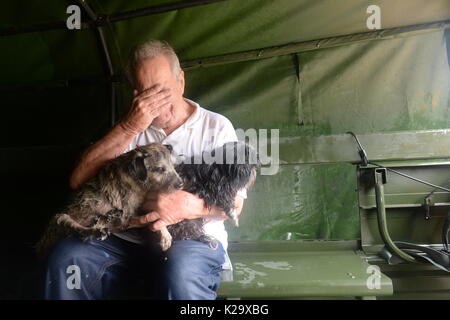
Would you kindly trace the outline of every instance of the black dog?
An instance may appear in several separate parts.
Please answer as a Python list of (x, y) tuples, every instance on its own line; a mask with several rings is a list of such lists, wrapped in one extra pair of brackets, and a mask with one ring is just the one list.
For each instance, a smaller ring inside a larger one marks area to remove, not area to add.
[[(250, 187), (254, 184), (260, 163), (256, 151), (250, 146), (242, 142), (230, 142), (219, 148), (214, 149), (212, 152), (204, 152), (201, 157), (191, 157), (175, 167), (176, 170), (183, 181), (183, 190), (196, 195), (204, 200), (205, 206), (209, 209), (214, 206), (220, 209), (231, 219), (237, 224), (238, 220), (234, 210), (235, 198), (239, 190)], [(174, 240), (197, 240), (205, 242), (209, 242), (214, 239), (206, 236), (203, 230), (205, 219), (201, 218), (197, 219), (188, 219), (168, 227), (169, 232)]]

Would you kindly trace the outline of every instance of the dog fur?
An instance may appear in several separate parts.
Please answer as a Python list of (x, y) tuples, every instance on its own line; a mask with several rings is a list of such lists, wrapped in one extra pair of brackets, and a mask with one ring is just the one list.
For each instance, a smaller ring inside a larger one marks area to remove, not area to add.
[[(128, 228), (131, 218), (137, 215), (146, 194), (153, 191), (170, 193), (180, 188), (182, 182), (174, 167), (176, 159), (171, 152), (171, 146), (153, 143), (135, 149), (107, 162), (97, 174), (76, 191), (68, 206), (60, 213), (53, 217), (44, 235), (36, 245), (38, 256), (45, 257), (56, 242), (71, 235), (76, 235), (84, 240), (94, 237), (102, 240), (106, 239), (111, 232), (119, 232)], [(171, 239), (166, 229), (159, 233), (159, 241), (163, 251), (171, 245)]]
[[(203, 199), (207, 208), (215, 207), (221, 210), (238, 226), (238, 219), (235, 213), (235, 199), (238, 191), (244, 188), (249, 188), (254, 184), (260, 163), (256, 151), (248, 144), (241, 142), (231, 142), (225, 144), (221, 147), (215, 149), (211, 152), (204, 152), (200, 160), (199, 157), (192, 157), (177, 165), (176, 169), (183, 181), (183, 190), (194, 194)], [(184, 220), (167, 228), (173, 240), (198, 240), (206, 242), (210, 242), (214, 240), (206, 236), (203, 229), (205, 218)]]

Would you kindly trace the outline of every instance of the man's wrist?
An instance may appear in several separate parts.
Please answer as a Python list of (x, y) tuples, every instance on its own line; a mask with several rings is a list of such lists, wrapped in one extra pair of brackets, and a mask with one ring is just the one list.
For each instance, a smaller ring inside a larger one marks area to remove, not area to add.
[(123, 121), (122, 121), (118, 123), (117, 127), (121, 132), (127, 136), (132, 137), (133, 137), (140, 133), (138, 130), (132, 129), (134, 128), (127, 123)]
[(184, 202), (182, 206), (185, 208), (191, 208), (191, 210), (185, 212), (189, 212), (189, 217), (185, 217), (188, 219), (205, 218), (209, 216), (213, 215), (219, 210), (215, 206), (207, 207), (204, 200), (196, 195), (191, 193), (184, 190), (180, 190), (176, 192), (184, 194)]

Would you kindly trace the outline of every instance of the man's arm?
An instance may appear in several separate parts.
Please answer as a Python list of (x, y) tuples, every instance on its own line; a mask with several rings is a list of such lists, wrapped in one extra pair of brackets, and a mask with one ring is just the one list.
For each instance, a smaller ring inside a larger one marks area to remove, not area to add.
[[(225, 220), (228, 218), (222, 210), (214, 206), (209, 209), (205, 207), (204, 200), (191, 193), (181, 190), (171, 193), (156, 193), (149, 196), (145, 207), (150, 211), (148, 214), (135, 218), (130, 225), (130, 227), (143, 227), (150, 224), (151, 231), (160, 230), (165, 227), (179, 222), (185, 219), (205, 218), (211, 220)], [(243, 207), (244, 198), (237, 194), (235, 201), (235, 212), (238, 217), (241, 212)]]
[(158, 115), (162, 109), (170, 105), (170, 92), (159, 85), (156, 85), (151, 88), (139, 93), (135, 90), (134, 97), (130, 110), (123, 120), (117, 125), (105, 136), (93, 145), (88, 148), (82, 155), (70, 178), (70, 185), (72, 189), (77, 189), (90, 178), (94, 176), (103, 165), (108, 161), (120, 155), (128, 146), (136, 135), (145, 130)]
[(72, 173), (70, 179), (70, 187), (73, 189), (78, 189), (82, 184), (95, 175), (105, 162), (118, 156), (124, 151), (134, 138), (134, 135), (127, 131), (119, 124), (112, 129), (109, 133), (93, 145), (86, 149), (82, 155), (76, 167)]

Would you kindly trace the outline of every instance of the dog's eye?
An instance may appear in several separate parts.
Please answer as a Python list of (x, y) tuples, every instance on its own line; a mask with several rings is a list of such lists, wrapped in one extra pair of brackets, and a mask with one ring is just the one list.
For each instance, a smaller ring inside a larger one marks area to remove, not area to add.
[(158, 173), (163, 173), (165, 172), (165, 168), (163, 167), (157, 167), (155, 168), (151, 171)]

